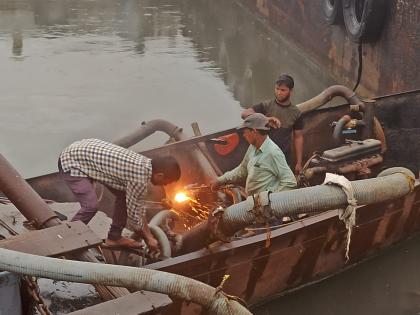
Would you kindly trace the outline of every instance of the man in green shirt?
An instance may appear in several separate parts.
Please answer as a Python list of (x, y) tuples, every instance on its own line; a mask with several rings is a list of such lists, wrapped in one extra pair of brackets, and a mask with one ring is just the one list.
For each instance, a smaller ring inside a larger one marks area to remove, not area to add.
[(292, 154), (291, 150), (292, 146), (292, 133), (293, 135), (293, 145), (295, 152), (295, 164), (294, 169), (296, 174), (299, 174), (302, 169), (303, 141), (303, 133), (304, 125), (301, 113), (297, 107), (291, 103), (290, 99), (294, 86), (294, 81), (292, 77), (286, 74), (281, 74), (276, 82), (274, 90), (276, 98), (256, 104), (249, 108), (244, 110), (241, 116), (244, 118), (253, 113), (261, 113), (267, 116), (269, 119), (277, 128), (271, 130), (269, 134), (270, 138), (278, 145), (286, 157), (287, 160), (290, 166), (292, 162)]
[(255, 113), (248, 116), (243, 123), (238, 129), (242, 131), (244, 137), (250, 145), (241, 163), (234, 169), (225, 173), (215, 181), (211, 183), (212, 189), (216, 189), (222, 185), (230, 183), (238, 183), (244, 180), (246, 181), (245, 190), (248, 195), (255, 194), (264, 191), (276, 191), (287, 190), (296, 188), (296, 180), (293, 173), (287, 163), (284, 154), (276, 144), (269, 138), (268, 133), (270, 129), (268, 117), (260, 113)]

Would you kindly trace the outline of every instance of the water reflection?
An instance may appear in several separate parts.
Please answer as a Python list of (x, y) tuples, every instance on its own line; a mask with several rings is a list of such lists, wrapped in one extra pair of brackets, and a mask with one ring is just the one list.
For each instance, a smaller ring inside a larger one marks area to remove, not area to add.
[[(167, 119), (187, 129), (192, 121), (197, 121), (204, 133), (238, 125), (241, 107), (272, 97), (273, 81), (280, 72), (288, 72), (296, 78), (295, 102), (311, 98), (331, 83), (330, 79), (267, 29), (233, 1), (223, 0), (147, 0), (143, 1), (131, 0), (3, 0), (0, 4), (0, 57), (3, 61), (2, 72), (8, 79), (0, 86), (2, 131), (0, 136), (3, 152), (26, 177), (55, 170), (55, 158), (59, 151), (72, 140), (92, 136), (112, 140), (131, 130), (142, 121), (157, 118)], [(161, 137), (144, 143), (144, 147), (163, 142), (165, 138)]]
[(22, 32), (19, 28), (18, 30), (14, 30), (12, 34), (13, 40), (13, 46), (12, 51), (13, 55), (18, 57), (22, 55), (23, 45), (23, 37)]

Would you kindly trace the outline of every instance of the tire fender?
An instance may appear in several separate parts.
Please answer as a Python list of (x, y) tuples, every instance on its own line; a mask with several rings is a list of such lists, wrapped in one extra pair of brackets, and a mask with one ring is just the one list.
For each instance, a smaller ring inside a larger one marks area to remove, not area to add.
[(372, 42), (377, 40), (383, 28), (387, 9), (388, 0), (343, 0), (343, 16), (346, 29), (349, 36), (354, 42)]
[(323, 15), (328, 24), (333, 25), (340, 24), (343, 22), (342, 7), (342, 0), (322, 0), (322, 9)]

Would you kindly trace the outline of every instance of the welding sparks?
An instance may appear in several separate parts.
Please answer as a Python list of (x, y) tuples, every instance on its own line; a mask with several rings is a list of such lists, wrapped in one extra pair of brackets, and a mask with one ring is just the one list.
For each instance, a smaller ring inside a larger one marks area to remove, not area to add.
[(176, 202), (181, 203), (186, 201), (190, 199), (186, 194), (187, 193), (182, 192), (178, 192), (175, 196), (174, 199)]

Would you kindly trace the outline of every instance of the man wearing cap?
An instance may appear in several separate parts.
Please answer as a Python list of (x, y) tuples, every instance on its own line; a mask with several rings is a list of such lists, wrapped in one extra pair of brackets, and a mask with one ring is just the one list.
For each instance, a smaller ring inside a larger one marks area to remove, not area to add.
[(271, 100), (262, 102), (244, 110), (241, 115), (243, 119), (253, 113), (261, 113), (267, 116), (272, 124), (278, 128), (271, 130), (269, 135), (273, 140), (281, 149), (284, 153), (289, 164), (291, 163), (291, 146), (292, 132), (293, 134), (293, 141), (295, 152), (296, 163), (294, 168), (297, 175), (302, 169), (303, 137), (303, 122), (300, 111), (296, 106), (292, 104), (290, 99), (294, 86), (294, 81), (292, 77), (286, 74), (280, 75), (275, 84), (275, 98)]
[(276, 144), (269, 138), (268, 133), (270, 129), (269, 124), (269, 119), (261, 113), (255, 113), (248, 116), (243, 123), (238, 129), (242, 131), (244, 137), (250, 145), (241, 163), (234, 169), (225, 173), (215, 181), (211, 183), (213, 191), (222, 185), (230, 183), (238, 183), (246, 180), (245, 190), (248, 195), (255, 194), (264, 191), (278, 191), (296, 188), (296, 180), (293, 173), (287, 163), (284, 154)]
[(106, 242), (107, 246), (118, 246), (134, 248), (143, 247), (140, 243), (130, 238), (122, 237), (121, 233), (127, 222), (130, 229), (143, 238), (151, 251), (159, 251), (158, 243), (149, 230), (145, 216), (145, 210), (142, 202), (142, 198), (146, 192), (149, 182), (155, 185), (165, 185), (177, 181), (180, 177), (180, 168), (176, 159), (170, 156), (150, 159), (137, 153), (110, 143), (96, 139), (86, 139), (75, 142), (62, 151), (58, 162), (59, 174), (66, 183), (82, 207), (70, 221), (81, 221), (87, 224), (95, 215), (98, 210), (98, 201), (93, 184), (96, 180), (106, 186), (116, 198), (111, 225)]

